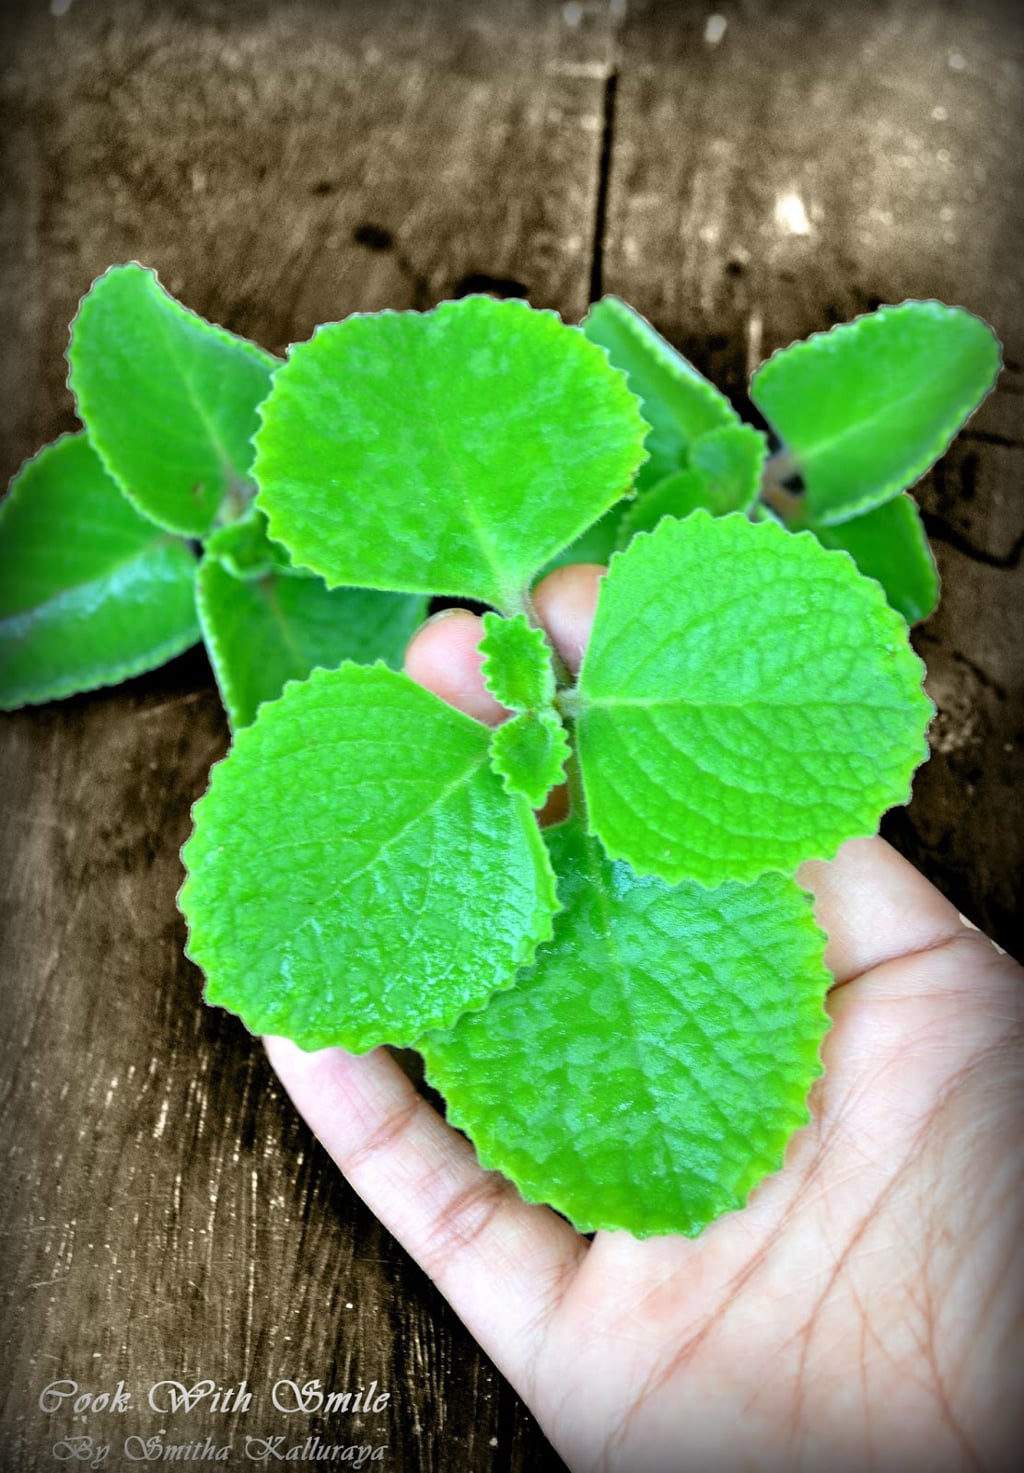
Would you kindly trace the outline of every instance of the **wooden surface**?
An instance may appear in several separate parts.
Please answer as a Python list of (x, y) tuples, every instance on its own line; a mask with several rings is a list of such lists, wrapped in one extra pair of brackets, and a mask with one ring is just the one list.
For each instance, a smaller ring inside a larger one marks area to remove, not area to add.
[[(193, 308), (279, 352), (323, 321), (360, 309), (419, 306), (474, 288), (524, 295), (575, 320), (601, 289), (625, 295), (741, 403), (748, 369), (779, 345), (881, 302), (934, 295), (984, 314), (1002, 334), (1008, 364), (1000, 390), (920, 493), (945, 581), (942, 610), (917, 636), (938, 708), (932, 760), (887, 832), (969, 915), (1014, 949), (1022, 828), (1013, 795), (1020, 731), (1022, 285), (1020, 159), (1022, 31), (1008, 6), (880, 0), (850, 8), (790, 0), (719, 4), (724, 27), (706, 28), (711, 7), (643, 0), (387, 3), (78, 0), (58, 16), (28, 3), (4, 19), (13, 58), (4, 80), (3, 472), (73, 422), (61, 355), (76, 299), (110, 262), (139, 258)], [(560, 1467), (540, 1431), (426, 1280), (345, 1187), (273, 1083), (260, 1051), (231, 1018), (203, 1007), (175, 904), (190, 807), (228, 736), (206, 661), (197, 651), (127, 686), (3, 718), (3, 1266), (2, 1472), (54, 1467), (53, 1445), (72, 1431), (113, 1445), (104, 1467), (133, 1467), (120, 1450), (126, 1435), (242, 1445), (246, 1435), (388, 1444), (385, 1466), (411, 1473), (514, 1473)], [(268, 1391), (278, 1377), (354, 1391), (374, 1380), (391, 1395), (387, 1410), (355, 1420), (274, 1412)], [(152, 1382), (204, 1378), (253, 1391), (251, 1409), (162, 1417), (145, 1404)], [(134, 1402), (125, 1414), (43, 1414), (39, 1392), (62, 1377), (98, 1393), (124, 1382)]]

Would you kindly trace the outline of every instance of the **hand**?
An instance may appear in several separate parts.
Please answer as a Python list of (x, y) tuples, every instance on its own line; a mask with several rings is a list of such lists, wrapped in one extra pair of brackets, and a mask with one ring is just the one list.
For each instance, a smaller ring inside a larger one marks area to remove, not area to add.
[[(824, 1072), (812, 1095), (812, 1123), (793, 1138), (783, 1170), (758, 1186), (745, 1210), (722, 1217), (695, 1240), (599, 1232), (590, 1243), (544, 1206), (527, 1205), (500, 1175), (482, 1172), (466, 1139), (449, 1129), (382, 1048), (358, 1059), (334, 1048), (308, 1055), (282, 1039), (266, 1040), (270, 1058), (291, 1097), (358, 1193), (427, 1272), (524, 1400), (571, 1469), (647, 1473), (748, 1469), (815, 1470), (999, 1468), (1012, 1465), (1018, 1407), (1012, 1383), (1022, 1350), (1024, 1177), (1019, 1146), (1024, 1107), (1021, 1031), (1024, 974), (882, 840), (851, 840), (831, 864), (807, 864), (799, 874), (830, 937), (827, 960), (835, 976)], [(463, 611), (423, 627), (407, 651), (412, 678), (486, 723), (503, 717), (479, 677), (480, 620)], [(577, 670), (592, 618), (601, 569), (579, 565), (556, 572), (536, 592), (537, 609), (565, 663)]]

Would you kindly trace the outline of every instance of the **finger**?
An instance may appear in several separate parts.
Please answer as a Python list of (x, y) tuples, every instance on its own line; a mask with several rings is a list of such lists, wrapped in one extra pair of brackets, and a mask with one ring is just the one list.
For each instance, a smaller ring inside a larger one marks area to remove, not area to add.
[(496, 1173), (482, 1171), (468, 1142), (441, 1119), (383, 1048), (357, 1058), (337, 1048), (307, 1054), (288, 1040), (272, 1037), (264, 1040), (270, 1060), (294, 1103), (360, 1197), (435, 1282), (460, 1318), (509, 1380), (522, 1392), (531, 1390), (530, 1375), (547, 1324), (586, 1251), (586, 1242), (549, 1209), (524, 1203), (511, 1183)]
[(829, 936), (825, 959), (838, 984), (847, 984), (883, 964), (915, 954), (932, 951), (963, 936), (975, 935), (964, 923), (955, 907), (923, 876), (880, 837), (849, 840), (830, 863), (811, 861), (800, 868), (796, 879), (814, 894), (816, 917)]
[(574, 678), (578, 673), (590, 634), (597, 602), (600, 581), (607, 571), (605, 567), (594, 564), (576, 564), (558, 569), (539, 583), (533, 594), (534, 607), (561, 658)]
[(406, 651), (405, 671), (417, 682), (476, 719), (488, 725), (498, 725), (509, 713), (487, 692), (480, 670), (483, 660), (477, 648), (483, 636), (482, 619), (466, 610), (453, 608), (426, 622), (413, 637)]

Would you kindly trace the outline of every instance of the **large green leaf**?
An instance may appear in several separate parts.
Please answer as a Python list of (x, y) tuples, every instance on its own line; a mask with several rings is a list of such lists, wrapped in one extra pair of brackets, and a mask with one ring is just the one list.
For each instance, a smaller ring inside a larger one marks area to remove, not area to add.
[(169, 530), (195, 537), (208, 533), (224, 500), (242, 502), (251, 490), (252, 437), (258, 422), (256, 409), (268, 391), (276, 360), (257, 346), (205, 321), (163, 292), (153, 272), (134, 263), (112, 268), (91, 286), (72, 325), (69, 383), (91, 440), (108, 470), (141, 512)]
[(944, 451), (957, 431), (993, 386), (1000, 367), (999, 342), (987, 324), (962, 309), (931, 301), (909, 301), (862, 317), (775, 353), (753, 376), (750, 396), (790, 449), (806, 487), (811, 518), (817, 523), (840, 522), (877, 506), (915, 482)]
[(399, 670), (407, 643), (426, 614), (427, 601), (424, 597), (353, 589), (328, 590), (320, 578), (268, 571), (259, 577), (237, 578), (208, 551), (198, 575), (197, 600), (204, 636), (228, 715), (234, 729), (251, 724), (261, 703), (279, 697), (288, 681), (303, 679), (316, 666), (335, 668), (347, 659), (368, 665), (380, 660)]
[(923, 667), (910, 647), (905, 623), (888, 605), (878, 584), (861, 576), (847, 554), (824, 549), (810, 533), (790, 534), (771, 521), (755, 525), (738, 513), (718, 519), (699, 511), (683, 521), (666, 520), (614, 558), (601, 587), (594, 626), (575, 698), (579, 749), (591, 825), (611, 856), (671, 882), (692, 878), (712, 887), (726, 879), (751, 880), (770, 868), (791, 871), (805, 858), (830, 858), (845, 838), (875, 832), (881, 813), (908, 798), (911, 774), (928, 753), (923, 735), (933, 708), (920, 687)]
[(789, 878), (769, 874), (749, 887), (730, 882), (710, 892), (693, 883), (670, 888), (658, 880), (638, 879), (625, 864), (610, 864), (574, 823), (547, 832), (564, 909), (532, 969), (483, 1009), (420, 1041), (429, 1079), (446, 1097), (448, 1120), (470, 1134), (483, 1165), (507, 1173), (528, 1200), (550, 1202), (582, 1231), (621, 1228), (640, 1236), (671, 1232), (694, 1235), (719, 1214), (742, 1206), (761, 1177), (779, 1168), (788, 1138), (809, 1117), (805, 1098), (820, 1069), (819, 1047), (828, 1023), (822, 1002), (830, 979), (822, 962), (823, 936), (814, 924), (808, 898)]
[(357, 316), (318, 329), (312, 340), (294, 347), (263, 409), (254, 470), (273, 536), (331, 585), (343, 584), (472, 597), (510, 612), (518, 609), (533, 574), (624, 494), (641, 459), (645, 427), (624, 379), (580, 331), (520, 301), (467, 296), (423, 314), (412, 312)]
[(252, 1031), (284, 1034), (308, 1049), (336, 1043), (359, 1053), (381, 1043), (407, 1044), (433, 1026), (449, 1026), (463, 1010), (480, 1006), (495, 988), (509, 985), (550, 932), (557, 901), (550, 863), (534, 817), (523, 799), (509, 799), (488, 764), (489, 730), (381, 664), (370, 669), (349, 664), (288, 686), (282, 699), (263, 705), (254, 723), (236, 732), (230, 754), (212, 770), (210, 788), (194, 809), (194, 831), (182, 854), (188, 877), (178, 900), (189, 924), (188, 954), (206, 972), (208, 1000), (236, 1011)]
[(19, 472), (0, 508), (0, 707), (7, 709), (117, 682), (160, 665), (200, 639), (193, 589), (197, 562), (187, 545), (140, 517), (107, 474), (84, 434), (66, 436), (43, 450)]
[(869, 512), (836, 525), (812, 525), (811, 529), (826, 547), (845, 549), (854, 559), (862, 573), (877, 580), (882, 586), (891, 605), (910, 623), (927, 618), (937, 605), (939, 589), (938, 575), (917, 507), (909, 495), (901, 494)]
[(712, 430), (739, 424), (739, 417), (727, 398), (666, 341), (642, 316), (618, 298), (608, 295), (592, 306), (581, 326), (589, 339), (606, 349), (613, 364), (627, 374), (630, 387), (640, 398), (643, 415), (650, 427), (646, 442), (649, 458), (637, 474), (637, 490), (644, 490), (685, 465), (691, 444)]

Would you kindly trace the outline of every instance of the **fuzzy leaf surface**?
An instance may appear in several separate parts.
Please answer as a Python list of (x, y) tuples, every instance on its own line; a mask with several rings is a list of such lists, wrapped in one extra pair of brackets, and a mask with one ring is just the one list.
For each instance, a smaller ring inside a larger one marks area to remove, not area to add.
[(491, 737), (490, 757), (492, 769), (502, 779), (506, 793), (523, 795), (534, 810), (542, 808), (551, 790), (563, 781), (565, 764), (570, 754), (566, 731), (555, 712), (526, 711), (499, 725)]
[(909, 301), (894, 307), (886, 307), (779, 351), (755, 372), (750, 396), (792, 452), (806, 488), (810, 518), (817, 524), (840, 522), (867, 511), (913, 484), (945, 451), (953, 437), (991, 389), (1000, 368), (1000, 345), (989, 326), (968, 312), (933, 301)]
[(494, 988), (508, 985), (550, 933), (556, 902), (552, 871), (538, 826), (524, 799), (510, 800), (488, 765), (489, 731), (398, 673), (348, 664), (335, 671), (317, 670), (260, 710), (255, 723), (236, 732), (229, 756), (213, 768), (209, 790), (193, 809), (194, 831), (182, 853), (188, 876), (178, 900), (189, 925), (188, 954), (206, 973), (208, 1001), (236, 1011), (252, 1031), (286, 1035), (308, 1050), (336, 1043), (359, 1053), (385, 1042), (401, 1045), (481, 1004)]
[(771, 521), (755, 525), (737, 513), (720, 519), (699, 511), (682, 522), (667, 519), (616, 557), (601, 585), (593, 632), (578, 682), (577, 738), (591, 826), (610, 855), (671, 883), (690, 878), (712, 887), (727, 879), (752, 880), (769, 869), (791, 871), (806, 858), (830, 858), (846, 837), (874, 833), (883, 811), (908, 799), (911, 774), (928, 753), (924, 735), (933, 708), (921, 688), (923, 666), (910, 647), (906, 624), (888, 605), (878, 584), (861, 576), (848, 555), (824, 549), (810, 533), (790, 534)]
[(272, 536), (287, 546), (295, 561), (321, 574), (329, 585), (343, 584), (476, 598), (504, 610), (515, 610), (534, 573), (626, 493), (643, 455), (644, 421), (623, 377), (580, 331), (521, 301), (471, 297), (443, 303), (432, 311), (358, 315), (318, 329), (311, 341), (294, 346), (262, 411), (255, 471)]
[(509, 1175), (527, 1200), (550, 1203), (582, 1232), (623, 1228), (640, 1237), (667, 1232), (695, 1235), (718, 1215), (743, 1206), (752, 1187), (780, 1166), (789, 1135), (808, 1120), (807, 1094), (821, 1068), (818, 1051), (828, 1023), (822, 1000), (831, 980), (822, 962), (824, 937), (814, 924), (808, 897), (789, 878), (768, 874), (749, 887), (732, 882), (710, 891), (692, 883), (673, 888), (609, 861), (575, 823), (547, 831), (564, 909), (555, 921), (555, 934), (513, 989), (494, 996), (485, 1008), (420, 1041), (430, 1082), (446, 1096), (448, 1120), (468, 1133), (484, 1166)]
[(209, 533), (225, 495), (250, 490), (251, 438), (258, 425), (257, 407), (266, 395), (277, 361), (263, 350), (192, 313), (162, 290), (153, 271), (134, 264), (112, 267), (91, 286), (72, 325), (69, 383), (91, 440), (109, 472), (141, 512), (166, 529), (192, 537)]
[(606, 296), (593, 305), (581, 325), (587, 337), (607, 350), (611, 363), (626, 373), (630, 387), (641, 401), (642, 413), (650, 428), (646, 441), (649, 458), (639, 470), (636, 483), (639, 492), (685, 466), (692, 443), (715, 429), (740, 425), (739, 417), (727, 398), (664, 339), (641, 315), (615, 296)]
[(843, 549), (851, 555), (862, 573), (877, 580), (882, 586), (890, 603), (910, 624), (926, 618), (936, 609), (939, 593), (939, 578), (920, 515), (912, 498), (903, 493), (865, 514), (835, 525), (812, 525), (811, 529), (826, 547)]
[(316, 576), (295, 576), (294, 570), (238, 579), (208, 553), (200, 568), (197, 583), (197, 600), (203, 633), (233, 730), (251, 724), (261, 703), (279, 698), (288, 680), (303, 680), (315, 666), (335, 668), (347, 659), (366, 665), (381, 660), (396, 670), (400, 668), (407, 643), (425, 616), (427, 600), (421, 596), (390, 594), (373, 590), (329, 589)]
[(200, 636), (194, 597), (196, 561), (188, 546), (140, 516), (109, 477), (84, 434), (74, 434), (53, 442), (22, 468), (0, 506), (0, 705), (4, 710), (114, 683), (158, 666), (197, 642)]
[(519, 614), (507, 620), (488, 611), (482, 621), (485, 634), (478, 648), (485, 658), (480, 670), (486, 687), (496, 701), (514, 711), (538, 710), (550, 704), (555, 694), (555, 682), (550, 652), (543, 630), (531, 627), (525, 615)]

